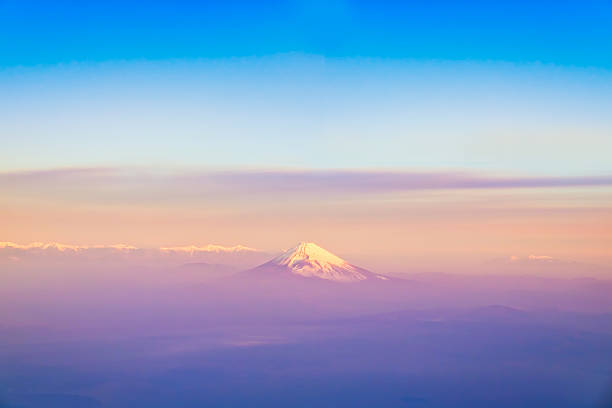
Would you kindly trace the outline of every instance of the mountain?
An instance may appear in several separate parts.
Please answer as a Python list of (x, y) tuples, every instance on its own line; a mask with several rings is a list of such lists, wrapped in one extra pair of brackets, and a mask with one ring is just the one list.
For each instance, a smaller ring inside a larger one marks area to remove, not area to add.
[(225, 246), (212, 244), (204, 245), (193, 245), (150, 248), (137, 247), (124, 244), (102, 245), (76, 245), (51, 242), (35, 242), (24, 244), (0, 241), (0, 265), (18, 266), (25, 264), (38, 264), (47, 268), (50, 264), (61, 264), (63, 268), (67, 263), (91, 266), (111, 262), (120, 264), (161, 266), (165, 265), (172, 266), (195, 263), (201, 263), (232, 266), (239, 270), (252, 267), (266, 261), (271, 255), (243, 245)]
[(393, 279), (386, 276), (377, 274), (351, 264), (330, 252), (311, 242), (301, 242), (300, 244), (267, 262), (257, 267), (241, 273), (242, 276), (276, 278), (290, 277), (297, 278), (305, 278), (345, 283), (350, 283), (366, 281), (387, 281)]

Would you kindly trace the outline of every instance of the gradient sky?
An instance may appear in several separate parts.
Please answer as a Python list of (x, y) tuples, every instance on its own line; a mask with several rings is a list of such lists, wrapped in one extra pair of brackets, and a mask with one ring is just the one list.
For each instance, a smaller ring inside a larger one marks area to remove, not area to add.
[(79, 244), (125, 243), (143, 245), (203, 244), (215, 242), (277, 250), (304, 239), (332, 245), (345, 253), (369, 251), (382, 256), (400, 251), (414, 257), (520, 254), (540, 254), (610, 263), (612, 217), (612, 5), (608, 2), (368, 2), (364, 1), (212, 2), (45, 2), (0, 0), (0, 240), (23, 242), (47, 240)]

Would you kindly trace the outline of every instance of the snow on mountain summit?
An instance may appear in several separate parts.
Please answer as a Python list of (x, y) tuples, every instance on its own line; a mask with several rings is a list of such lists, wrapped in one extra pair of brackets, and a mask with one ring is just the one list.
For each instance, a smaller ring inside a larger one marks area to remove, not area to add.
[(356, 282), (374, 279), (383, 280), (390, 279), (382, 275), (375, 274), (362, 268), (350, 264), (341, 258), (311, 242), (302, 242), (295, 247), (274, 258), (270, 261), (254, 269), (255, 272), (272, 271), (281, 273), (286, 272), (303, 277), (310, 278), (317, 278), (331, 281), (342, 282)]
[(321, 266), (325, 265), (326, 266), (332, 265), (341, 266), (347, 265), (347, 262), (330, 252), (311, 242), (301, 242), (299, 245), (274, 258), (271, 262), (285, 266), (294, 267), (304, 262), (316, 263)]

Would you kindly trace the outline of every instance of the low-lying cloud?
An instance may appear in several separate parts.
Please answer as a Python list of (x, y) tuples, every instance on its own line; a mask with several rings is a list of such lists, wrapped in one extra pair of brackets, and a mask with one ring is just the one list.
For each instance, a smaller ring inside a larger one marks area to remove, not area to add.
[(298, 192), (309, 193), (359, 193), (366, 194), (424, 190), (511, 189), (563, 188), (612, 186), (612, 175), (600, 175), (575, 177), (561, 176), (544, 176), (538, 177), (497, 175), (484, 173), (453, 171), (389, 171), (367, 170), (300, 170), (240, 171), (196, 171), (164, 172), (141, 169), (107, 168), (87, 168), (83, 169), (60, 169), (40, 171), (0, 173), (0, 188), (21, 191), (37, 191), (55, 188), (66, 191), (85, 191), (100, 190), (118, 194), (126, 194), (128, 187), (140, 191), (162, 188), (180, 196), (191, 196), (206, 192), (222, 194), (235, 192), (266, 193)]

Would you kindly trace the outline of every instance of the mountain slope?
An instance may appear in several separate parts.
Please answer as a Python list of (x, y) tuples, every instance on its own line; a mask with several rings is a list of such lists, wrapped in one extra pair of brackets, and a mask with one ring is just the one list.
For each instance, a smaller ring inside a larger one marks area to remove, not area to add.
[(311, 242), (302, 242), (295, 247), (259, 266), (243, 273), (251, 277), (266, 277), (270, 278), (295, 277), (319, 279), (336, 282), (347, 283), (365, 281), (385, 281), (391, 279), (385, 276), (377, 274), (351, 264), (339, 257)]

